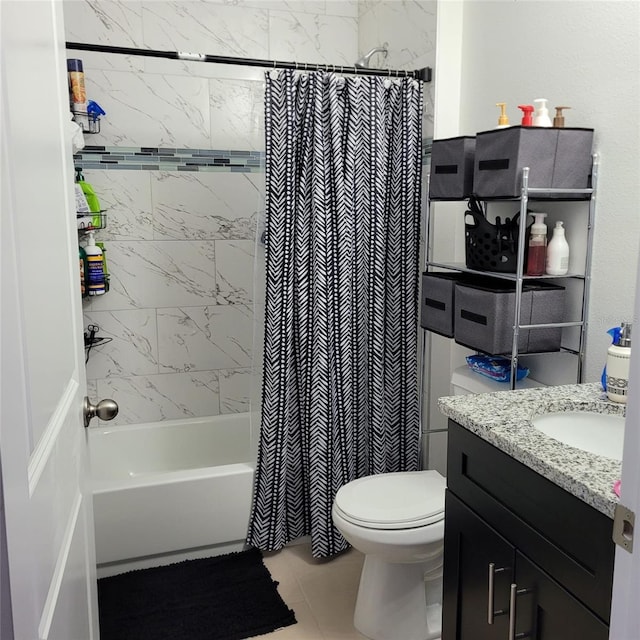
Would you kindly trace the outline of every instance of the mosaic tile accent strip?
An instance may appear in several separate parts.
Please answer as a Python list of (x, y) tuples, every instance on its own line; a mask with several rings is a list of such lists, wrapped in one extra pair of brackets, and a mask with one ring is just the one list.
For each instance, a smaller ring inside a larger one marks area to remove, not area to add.
[(261, 151), (245, 150), (225, 150), (137, 147), (87, 146), (74, 156), (74, 166), (79, 169), (136, 170), (245, 172), (258, 173), (264, 171), (265, 154)]
[[(243, 172), (260, 173), (264, 172), (265, 153), (263, 151), (241, 150), (184, 149), (176, 148), (98, 146), (87, 146), (73, 156), (75, 169), (130, 170), (194, 171), (233, 172)], [(430, 159), (432, 139), (423, 140), (422, 164), (427, 165)]]

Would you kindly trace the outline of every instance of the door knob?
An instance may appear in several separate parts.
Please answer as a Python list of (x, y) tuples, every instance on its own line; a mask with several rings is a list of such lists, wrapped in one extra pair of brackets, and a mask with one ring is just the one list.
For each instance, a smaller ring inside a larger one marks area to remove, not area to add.
[(101, 420), (108, 421), (112, 419), (118, 414), (119, 408), (117, 403), (111, 399), (104, 399), (98, 402), (96, 405), (92, 404), (88, 397), (85, 395), (83, 408), (84, 422), (85, 428), (89, 426), (89, 422), (93, 417), (98, 416)]

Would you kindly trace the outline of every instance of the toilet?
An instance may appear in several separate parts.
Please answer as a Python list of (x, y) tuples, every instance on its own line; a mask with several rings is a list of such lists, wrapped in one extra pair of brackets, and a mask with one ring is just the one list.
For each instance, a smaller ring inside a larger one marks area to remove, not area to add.
[(357, 479), (341, 487), (335, 497), (332, 513), (335, 526), (352, 546), (365, 554), (354, 616), (354, 625), (358, 631), (373, 640), (433, 640), (440, 638), (444, 518), (445, 478), (435, 470), (378, 474)]
[[(341, 487), (336, 494), (332, 510), (333, 523), (348, 542), (365, 555), (354, 616), (354, 625), (359, 632), (373, 640), (435, 640), (440, 639), (444, 524), (445, 478), (435, 470), (378, 474), (357, 479)], [(451, 395), (508, 390), (505, 385), (482, 376), (463, 366), (452, 372)], [(517, 383), (516, 388), (528, 388), (543, 385), (526, 377)]]

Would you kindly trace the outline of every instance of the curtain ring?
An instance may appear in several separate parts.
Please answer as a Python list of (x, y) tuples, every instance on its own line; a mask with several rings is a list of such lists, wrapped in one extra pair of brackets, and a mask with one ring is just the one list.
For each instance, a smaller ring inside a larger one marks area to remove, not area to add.
[(298, 69), (298, 65), (297, 61), (294, 62), (295, 66), (295, 70), (297, 71)]
[(389, 67), (388, 74), (389, 79), (391, 76), (391, 70)]
[(276, 69), (277, 62), (275, 59), (273, 62), (273, 68)]
[(409, 77), (408, 76), (408, 72), (405, 68), (405, 78)]

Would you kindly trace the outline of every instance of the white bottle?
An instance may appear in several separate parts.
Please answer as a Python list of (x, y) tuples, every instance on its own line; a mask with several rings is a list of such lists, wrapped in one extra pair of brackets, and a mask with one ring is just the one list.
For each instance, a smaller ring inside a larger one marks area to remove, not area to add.
[(102, 251), (100, 247), (96, 246), (93, 232), (89, 232), (85, 251), (87, 258), (87, 267), (86, 282), (89, 296), (101, 295), (105, 293), (104, 259)]
[(618, 342), (610, 346), (607, 353), (606, 374), (606, 393), (608, 398), (614, 402), (627, 403), (627, 399), (631, 349), (631, 323), (621, 323), (621, 332)]
[(546, 255), (546, 272), (548, 275), (561, 276), (567, 274), (569, 267), (569, 258), (570, 250), (565, 235), (565, 231), (562, 221), (558, 221), (555, 226), (551, 240), (548, 244)]
[(545, 127), (552, 127), (552, 121), (549, 115), (547, 104), (548, 100), (544, 98), (536, 99), (533, 101), (536, 106), (536, 111), (534, 115), (533, 124), (534, 126)]

